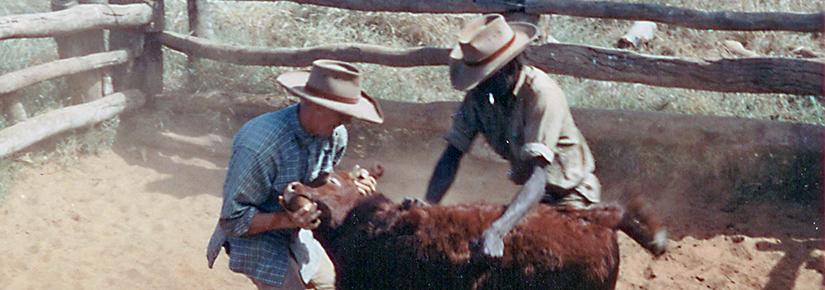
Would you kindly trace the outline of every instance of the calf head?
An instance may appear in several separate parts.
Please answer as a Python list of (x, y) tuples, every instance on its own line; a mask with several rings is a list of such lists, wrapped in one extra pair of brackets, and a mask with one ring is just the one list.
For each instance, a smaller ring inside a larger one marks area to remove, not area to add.
[(357, 166), (350, 171), (336, 171), (329, 173), (319, 184), (308, 185), (298, 182), (294, 182), (289, 184), (284, 191), (281, 202), (286, 209), (293, 211), (305, 206), (308, 206), (314, 202), (318, 204), (318, 208), (322, 211), (321, 218), (322, 227), (335, 228), (342, 223), (349, 211), (361, 200), (368, 197), (360, 194), (357, 189), (355, 182), (358, 178), (363, 178), (367, 175), (372, 176), (377, 179), (383, 174), (383, 166), (377, 165), (368, 171)]

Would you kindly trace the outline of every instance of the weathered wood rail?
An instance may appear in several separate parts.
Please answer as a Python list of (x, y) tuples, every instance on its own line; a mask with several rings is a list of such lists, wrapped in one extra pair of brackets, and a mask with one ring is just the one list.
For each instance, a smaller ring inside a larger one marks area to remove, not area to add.
[(374, 63), (388, 66), (405, 67), (439, 65), (444, 65), (448, 62), (449, 49), (445, 48), (425, 47), (420, 47), (396, 49), (376, 45), (364, 44), (338, 44), (306, 48), (269, 48), (231, 45), (196, 37), (165, 31), (160, 38), (163, 44), (172, 49), (189, 55), (242, 65), (258, 65), (300, 67), (309, 66), (314, 60), (323, 58), (354, 62)]
[(67, 9), (53, 12), (6, 16), (0, 17), (0, 40), (14, 38), (34, 38), (51, 37), (95, 29), (130, 28), (148, 24), (152, 18), (152, 9), (149, 5), (143, 4), (116, 5), (94, 4), (80, 4)]
[(123, 64), (134, 59), (129, 51), (125, 50), (117, 50), (115, 51), (103, 52), (77, 57), (57, 60), (42, 64), (33, 66), (5, 74), (0, 76), (0, 96), (11, 93), (28, 86), (44, 81), (55, 78), (88, 71), (96, 70), (112, 66)]
[(645, 20), (698, 29), (753, 31), (771, 31), (821, 32), (825, 26), (825, 12), (810, 13), (766, 12), (706, 11), (673, 7), (657, 4), (635, 3), (623, 3), (608, 1), (552, 0), (421, 0), (414, 1), (402, 0), (231, 0), (235, 1), (283, 1), (363, 11), (430, 13), (494, 13), (525, 12), (531, 14), (554, 14), (584, 17), (627, 20)]
[(526, 59), (548, 72), (569, 75), (591, 79), (637, 83), (659, 86), (726, 92), (767, 93), (781, 93), (799, 95), (823, 95), (823, 80), (825, 80), (825, 63), (813, 60), (777, 57), (731, 58), (715, 59), (695, 59), (641, 54), (631, 51), (580, 45), (557, 43), (548, 43), (527, 51)]
[[(651, 85), (726, 92), (777, 93), (804, 95), (823, 95), (822, 87), (825, 76), (825, 63), (811, 60), (788, 58), (749, 58), (705, 60), (646, 55), (630, 51), (589, 46), (558, 43), (550, 43), (528, 49), (525, 58), (531, 63), (549, 72), (591, 79), (638, 83)], [(347, 44), (305, 48), (264, 48), (228, 45), (213, 41), (164, 31), (161, 40), (167, 47), (190, 55), (243, 65), (266, 65), (303, 67), (320, 58), (326, 58), (352, 62), (372, 63), (390, 66), (404, 67), (448, 64), (449, 48), (425, 47), (398, 49), (373, 45)]]
[(137, 90), (130, 90), (113, 94), (92, 102), (62, 108), (39, 115), (22, 122), (0, 130), (0, 158), (4, 158), (11, 154), (52, 136), (74, 129), (86, 127), (109, 119), (125, 111), (131, 110), (142, 106), (145, 101), (145, 97), (143, 93)]

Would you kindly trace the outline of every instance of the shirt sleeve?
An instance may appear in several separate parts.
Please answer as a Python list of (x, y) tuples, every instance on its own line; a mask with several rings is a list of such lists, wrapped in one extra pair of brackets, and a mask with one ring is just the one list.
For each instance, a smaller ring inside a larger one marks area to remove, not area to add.
[(258, 207), (265, 202), (273, 191), (270, 177), (274, 175), (274, 169), (263, 165), (255, 152), (245, 147), (239, 147), (234, 150), (230, 161), (224, 188), (224, 197), (219, 225), (228, 236), (238, 237), (247, 233), (253, 217), (258, 211)]
[(551, 148), (557, 144), (560, 137), (563, 126), (565, 115), (568, 109), (566, 99), (563, 92), (556, 82), (545, 75), (536, 77), (532, 83), (534, 95), (527, 99), (525, 111), (524, 142), (521, 153), (525, 159), (529, 159), (537, 157), (541, 157), (549, 163), (553, 162), (554, 154)]
[(458, 111), (452, 116), (452, 126), (445, 138), (449, 144), (466, 153), (469, 150), (473, 140), (478, 133), (479, 129), (478, 121), (472, 97), (468, 94)]

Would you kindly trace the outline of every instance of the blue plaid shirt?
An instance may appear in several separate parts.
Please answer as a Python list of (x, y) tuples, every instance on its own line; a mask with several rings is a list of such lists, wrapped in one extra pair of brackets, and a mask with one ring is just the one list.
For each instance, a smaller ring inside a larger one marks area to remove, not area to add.
[(281, 286), (288, 268), (289, 247), (297, 233), (297, 229), (278, 230), (252, 235), (246, 235), (253, 217), (257, 212), (270, 213), (283, 211), (277, 200), (285, 186), (294, 181), (307, 183), (318, 177), (321, 172), (329, 172), (339, 163), (347, 144), (347, 132), (344, 126), (336, 127), (331, 138), (321, 138), (310, 135), (300, 125), (298, 115), (298, 105), (292, 105), (284, 109), (259, 116), (246, 123), (235, 136), (223, 193), (223, 202), (220, 219), (206, 250), (210, 268), (224, 243), (228, 241), (230, 252), (229, 269), (242, 273), (270, 285)]

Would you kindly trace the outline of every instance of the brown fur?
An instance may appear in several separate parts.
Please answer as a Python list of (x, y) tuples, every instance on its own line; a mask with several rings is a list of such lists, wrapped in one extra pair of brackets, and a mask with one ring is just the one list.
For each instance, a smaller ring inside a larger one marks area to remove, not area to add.
[(349, 175), (335, 173), (333, 177), (341, 179), (342, 187), (327, 185), (320, 188), (297, 186), (294, 195), (304, 195), (317, 202), (323, 213), (321, 226), (315, 230), (316, 236), (328, 251), (336, 267), (338, 289), (614, 289), (618, 273), (619, 253), (615, 230), (626, 216), (623, 208), (615, 205), (584, 211), (562, 212), (543, 204), (531, 211), (520, 224), (504, 238), (505, 248), (503, 258), (491, 258), (478, 255), (473, 243), (481, 234), (503, 211), (503, 206), (479, 203), (447, 206), (404, 207), (379, 194), (364, 198), (356, 192)]

